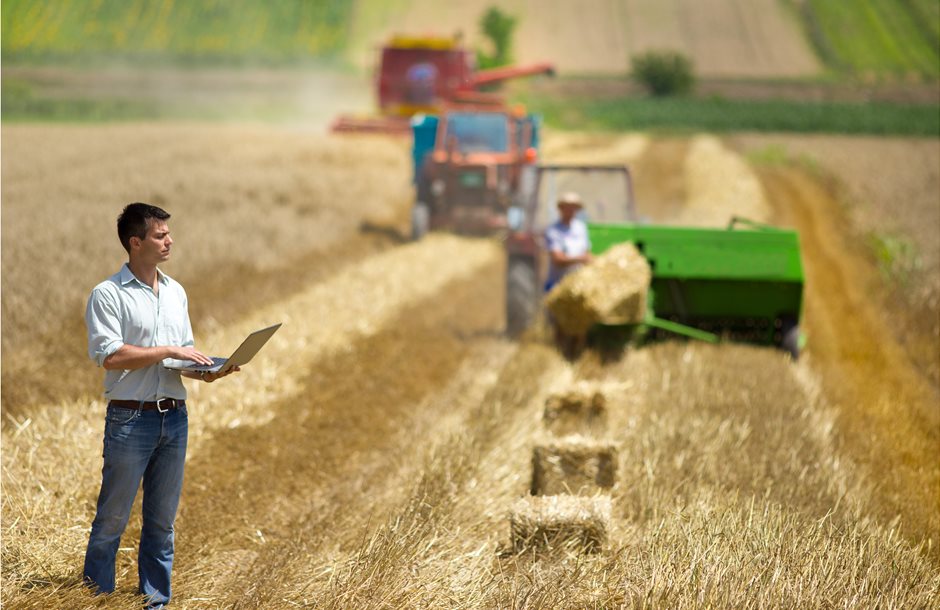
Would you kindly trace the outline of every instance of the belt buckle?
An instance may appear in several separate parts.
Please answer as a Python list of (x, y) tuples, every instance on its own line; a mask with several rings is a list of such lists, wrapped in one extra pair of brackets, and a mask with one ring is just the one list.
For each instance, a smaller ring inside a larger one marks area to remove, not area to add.
[[(165, 413), (171, 409), (175, 406), (173, 398), (165, 397), (157, 400), (156, 403), (157, 411), (160, 413)], [(161, 408), (161, 401), (171, 401), (171, 406), (165, 409)]]

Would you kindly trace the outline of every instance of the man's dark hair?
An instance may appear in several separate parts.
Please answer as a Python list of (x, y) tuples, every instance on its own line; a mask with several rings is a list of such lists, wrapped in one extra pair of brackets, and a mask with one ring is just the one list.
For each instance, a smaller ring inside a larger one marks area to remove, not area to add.
[(170, 219), (170, 214), (161, 208), (145, 203), (136, 202), (128, 205), (124, 208), (117, 221), (117, 226), (119, 238), (126, 251), (130, 252), (130, 237), (136, 237), (142, 239), (146, 238), (150, 219), (165, 220)]

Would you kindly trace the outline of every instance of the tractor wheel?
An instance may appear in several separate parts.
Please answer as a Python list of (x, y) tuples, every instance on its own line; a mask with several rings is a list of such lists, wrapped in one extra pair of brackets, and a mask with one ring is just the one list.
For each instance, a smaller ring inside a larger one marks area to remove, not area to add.
[(428, 205), (420, 201), (415, 203), (412, 212), (411, 236), (413, 241), (419, 241), (428, 232), (430, 220), (430, 211)]
[(535, 317), (539, 299), (538, 280), (533, 264), (527, 260), (518, 259), (509, 261), (507, 272), (506, 299), (506, 333), (512, 337), (517, 337), (531, 324)]
[(800, 353), (800, 326), (795, 322), (790, 321), (782, 326), (782, 337), (780, 347), (785, 351), (790, 354), (794, 361), (798, 360)]

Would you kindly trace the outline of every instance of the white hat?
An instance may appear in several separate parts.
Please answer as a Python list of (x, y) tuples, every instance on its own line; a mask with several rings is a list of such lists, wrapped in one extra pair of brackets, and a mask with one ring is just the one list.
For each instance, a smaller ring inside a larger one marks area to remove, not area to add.
[(575, 192), (567, 192), (562, 194), (558, 201), (559, 205), (565, 204), (572, 205), (583, 206), (583, 202), (579, 194)]

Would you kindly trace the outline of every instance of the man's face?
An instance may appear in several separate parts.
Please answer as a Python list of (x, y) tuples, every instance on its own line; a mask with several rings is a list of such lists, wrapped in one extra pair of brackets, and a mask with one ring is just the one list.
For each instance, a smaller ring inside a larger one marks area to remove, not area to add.
[(169, 259), (171, 246), (173, 242), (166, 221), (151, 218), (148, 222), (147, 236), (143, 239), (135, 237), (131, 238), (132, 249), (136, 249), (136, 256), (141, 260), (153, 264), (159, 264)]
[(558, 206), (560, 218), (566, 224), (570, 223), (580, 209), (580, 206), (574, 204), (564, 203), (560, 203)]

